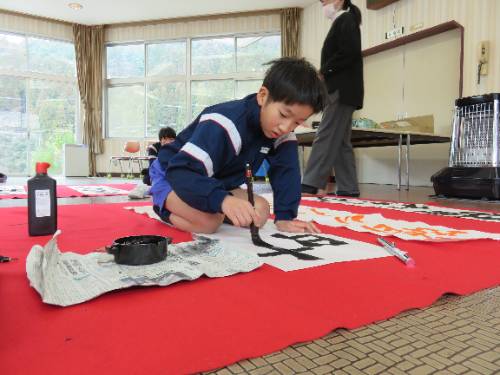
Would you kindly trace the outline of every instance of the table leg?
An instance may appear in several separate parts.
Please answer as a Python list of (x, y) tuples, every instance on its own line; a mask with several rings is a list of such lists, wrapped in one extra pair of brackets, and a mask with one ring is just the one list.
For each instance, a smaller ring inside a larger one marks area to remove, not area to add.
[(305, 166), (306, 168), (305, 161), (305, 147), (306, 146), (302, 145), (302, 175), (304, 175), (305, 171)]
[(401, 188), (401, 160), (402, 154), (401, 156), (402, 150), (402, 138), (403, 138), (402, 134), (399, 135), (398, 146), (398, 167), (397, 165), (398, 173), (398, 180), (397, 189), (400, 190)]
[(410, 134), (407, 134), (406, 137), (406, 190), (409, 191), (410, 170), (409, 164), (410, 156), (410, 145), (411, 143)]

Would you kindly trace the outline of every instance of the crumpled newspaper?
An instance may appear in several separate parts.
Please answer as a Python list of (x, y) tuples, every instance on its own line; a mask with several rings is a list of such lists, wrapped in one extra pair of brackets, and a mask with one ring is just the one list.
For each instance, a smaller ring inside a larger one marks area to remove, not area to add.
[(165, 260), (151, 265), (137, 266), (120, 265), (115, 263), (113, 255), (101, 252), (94, 252), (83, 255), (71, 252), (60, 252), (57, 243), (58, 231), (45, 246), (34, 245), (28, 255), (26, 263), (26, 272), (31, 286), (36, 289), (45, 303), (62, 306), (68, 306), (84, 302), (110, 291), (135, 286), (144, 286), (155, 285), (166, 286), (182, 280), (194, 280), (203, 275), (210, 277), (223, 277), (242, 272), (248, 272), (260, 267), (263, 263), (257, 255), (236, 249), (230, 249), (219, 241), (200, 236), (194, 236), (194, 241), (168, 245), (168, 254)]

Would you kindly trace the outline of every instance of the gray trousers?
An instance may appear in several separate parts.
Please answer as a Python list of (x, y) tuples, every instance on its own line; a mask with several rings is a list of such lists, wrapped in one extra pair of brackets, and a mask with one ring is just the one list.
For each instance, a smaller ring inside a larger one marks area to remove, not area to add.
[(311, 152), (304, 175), (302, 183), (314, 187), (321, 189), (325, 188), (333, 167), (335, 172), (336, 186), (336, 191), (355, 193), (359, 192), (354, 154), (351, 142), (352, 122), (352, 117), (355, 107), (343, 104), (339, 102), (339, 94), (336, 90), (334, 93), (329, 95), (329, 103), (324, 111), (322, 119), (314, 139)]

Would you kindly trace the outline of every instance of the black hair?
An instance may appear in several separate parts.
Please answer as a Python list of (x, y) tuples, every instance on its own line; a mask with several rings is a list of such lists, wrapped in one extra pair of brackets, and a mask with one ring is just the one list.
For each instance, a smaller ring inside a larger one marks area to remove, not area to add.
[(352, 4), (351, 0), (344, 0), (344, 3), (342, 9), (346, 10), (347, 8), (351, 9), (348, 11), (353, 14), (358, 26), (361, 25), (362, 19), (361, 11), (360, 10), (356, 5)]
[(302, 58), (283, 57), (279, 59), (273, 60), (265, 64), (270, 66), (266, 73), (263, 84), (269, 91), (270, 100), (287, 104), (299, 104), (308, 105), (313, 108), (314, 114), (322, 111), (326, 102), (326, 90), (324, 84), (320, 79), (317, 71), (312, 64)]
[(174, 129), (168, 126), (166, 127), (164, 127), (160, 128), (158, 135), (159, 140), (161, 140), (163, 138), (168, 138), (175, 139), (176, 137), (176, 133)]

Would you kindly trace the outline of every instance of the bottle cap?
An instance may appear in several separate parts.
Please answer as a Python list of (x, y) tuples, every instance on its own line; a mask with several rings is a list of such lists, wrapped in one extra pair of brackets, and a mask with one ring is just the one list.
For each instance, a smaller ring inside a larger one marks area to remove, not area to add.
[(47, 174), (47, 171), (51, 164), (46, 162), (37, 162), (36, 165), (36, 173), (39, 174)]

